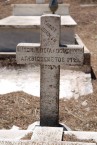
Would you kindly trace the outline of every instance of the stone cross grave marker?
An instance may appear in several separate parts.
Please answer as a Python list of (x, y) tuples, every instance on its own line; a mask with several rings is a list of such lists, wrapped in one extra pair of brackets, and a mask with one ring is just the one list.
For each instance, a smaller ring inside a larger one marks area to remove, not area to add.
[(40, 64), (41, 69), (40, 76), (40, 125), (43, 126), (58, 126), (59, 124), (59, 90), (60, 70), (60, 65), (82, 65), (83, 63), (83, 47), (78, 45), (69, 45), (68, 47), (60, 45), (60, 36), (61, 26), (60, 21), (61, 23), (61, 18), (59, 15), (47, 14), (49, 15), (45, 15), (41, 16), (40, 36), (41, 42), (40, 40), (40, 44), (26, 43), (21, 43), (17, 45), (16, 52), (16, 59), (18, 64), (28, 64), (32, 63), (36, 64)]

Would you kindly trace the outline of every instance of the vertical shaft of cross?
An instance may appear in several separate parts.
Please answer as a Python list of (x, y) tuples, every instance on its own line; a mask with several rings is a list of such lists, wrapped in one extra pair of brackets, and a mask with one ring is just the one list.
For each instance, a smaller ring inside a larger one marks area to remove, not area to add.
[(45, 66), (41, 66), (41, 92), (40, 97), (41, 95), (40, 102), (40, 107), (41, 105), (40, 114), (40, 125), (43, 126), (58, 126), (59, 124), (59, 82), (60, 70), (60, 66), (49, 66), (43, 65)]
[[(41, 70), (40, 91), (40, 125), (43, 126), (58, 126), (59, 124), (59, 89), (60, 71), (60, 66), (52, 65), (41, 65)], [(48, 48), (51, 53), (55, 51), (55, 49), (59, 47), (60, 33), (60, 16), (56, 15), (58, 16), (50, 15), (52, 16), (47, 15), (49, 16), (45, 15), (47, 16), (42, 16), (41, 21), (41, 48), (43, 49)], [(48, 57), (49, 57), (47, 53), (45, 54), (45, 58)], [(52, 60), (53, 62), (53, 57)]]

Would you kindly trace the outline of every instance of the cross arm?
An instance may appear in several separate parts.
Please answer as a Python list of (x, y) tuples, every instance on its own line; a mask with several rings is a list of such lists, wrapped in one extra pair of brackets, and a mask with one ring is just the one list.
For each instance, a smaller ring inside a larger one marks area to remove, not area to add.
[(70, 45), (62, 46), (62, 45), (57, 48), (41, 48), (40, 44), (38, 43), (19, 43), (16, 48), (16, 59), (18, 64), (28, 64), (32, 63), (37, 64), (43, 65), (41, 64), (48, 65), (62, 65), (60, 66), (69, 65), (73, 65), (71, 66), (78, 65), (83, 65), (84, 50), (83, 46), (77, 45)]

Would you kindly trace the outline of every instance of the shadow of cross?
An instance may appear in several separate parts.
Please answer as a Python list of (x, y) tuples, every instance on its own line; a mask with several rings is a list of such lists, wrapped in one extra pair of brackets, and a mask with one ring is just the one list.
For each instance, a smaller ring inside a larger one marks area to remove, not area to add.
[(83, 47), (79, 45), (67, 45), (67, 47), (63, 45), (59, 45), (60, 43), (61, 23), (60, 25), (61, 19), (62, 18), (58, 15), (48, 14), (49, 15), (45, 15), (41, 16), (40, 36), (40, 44), (32, 43), (21, 43), (17, 45), (16, 52), (16, 59), (18, 64), (28, 64), (32, 63), (36, 64), (40, 64), (41, 71), (40, 78), (40, 125), (43, 126), (59, 126), (59, 92), (60, 72), (60, 65), (82, 65), (83, 63)]

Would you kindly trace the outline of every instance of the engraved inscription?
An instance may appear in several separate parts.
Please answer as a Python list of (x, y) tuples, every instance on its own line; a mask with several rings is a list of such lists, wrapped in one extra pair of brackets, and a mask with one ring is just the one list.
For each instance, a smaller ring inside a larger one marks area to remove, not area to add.
[(57, 56), (57, 53), (72, 54), (81, 53), (83, 52), (83, 49), (78, 49), (80, 48), (76, 49), (78, 48), (71, 48), (71, 49), (66, 47), (65, 49), (65, 47), (63, 48), (60, 47), (59, 49), (54, 48), (56, 49), (45, 47), (47, 48), (41, 48), (33, 47), (33, 44), (32, 47), (26, 46), (25, 48), (25, 44), (23, 44), (24, 46), (17, 47), (17, 51), (20, 52), (28, 52), (41, 53), (55, 53)]
[[(45, 38), (45, 37), (42, 39), (44, 43), (44, 48), (46, 46), (47, 47), (49, 45), (54, 45), (57, 40), (53, 35), (52, 37), (52, 33), (51, 35), (50, 30), (49, 32), (46, 28), (42, 27), (41, 30), (48, 38)], [(47, 42), (48, 40), (48, 44)]]
[(83, 56), (83, 48), (70, 48), (66, 47), (52, 48), (47, 47), (43, 48), (39, 47), (41, 46), (37, 47), (33, 46), (33, 43), (32, 46), (28, 44), (28, 46), (25, 46), (25, 42), (24, 44), (19, 44), (17, 47), (17, 61), (20, 61), (18, 62), (23, 64), (27, 63), (31, 63), (53, 65), (77, 65), (75, 64), (79, 65), (82, 64)]
[(51, 37), (50, 31), (49, 33), (43, 26), (41, 29), (47, 36)]
[(41, 24), (41, 40), (42, 48), (47, 47), (51, 48), (54, 47), (55, 49), (55, 46), (59, 47), (59, 42), (57, 38), (59, 38), (60, 35), (58, 30), (60, 29), (60, 19), (59, 21), (60, 16), (57, 15), (56, 17), (52, 18), (52, 16), (47, 17), (43, 18), (45, 17), (42, 17)]
[[(49, 62), (53, 63), (51, 62), (59, 63), (60, 62), (61, 63), (67, 61), (67, 63), (69, 64), (69, 63), (73, 64), (71, 63), (80, 63), (80, 60), (77, 58), (67, 58), (67, 60), (66, 59), (65, 57), (60, 58), (62, 57), (40, 57), (28, 56), (24, 56), (22, 57), (21, 58), (21, 62), (30, 62), (28, 63), (33, 62), (40, 62), (38, 63), (43, 62), (44, 62), (44, 64), (48, 62), (49, 64)], [(65, 66), (65, 63), (64, 64)]]
[(46, 20), (45, 19), (45, 24), (51, 31), (55, 32), (57, 29)]

